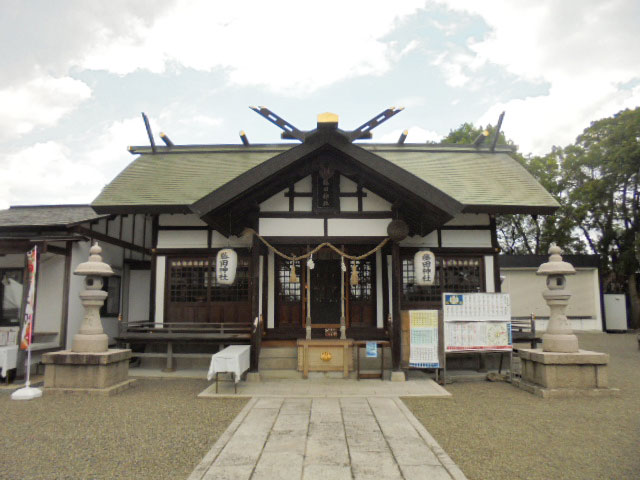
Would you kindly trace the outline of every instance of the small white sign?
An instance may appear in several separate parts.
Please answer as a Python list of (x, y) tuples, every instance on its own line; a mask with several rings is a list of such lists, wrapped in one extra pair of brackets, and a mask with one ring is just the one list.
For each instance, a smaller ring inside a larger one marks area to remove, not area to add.
[(436, 272), (436, 262), (434, 253), (430, 251), (418, 251), (414, 257), (414, 277), (416, 285), (425, 286), (430, 286), (434, 284)]
[(237, 254), (234, 250), (226, 248), (219, 251), (216, 258), (216, 275), (217, 283), (221, 285), (232, 285), (235, 281), (237, 266)]

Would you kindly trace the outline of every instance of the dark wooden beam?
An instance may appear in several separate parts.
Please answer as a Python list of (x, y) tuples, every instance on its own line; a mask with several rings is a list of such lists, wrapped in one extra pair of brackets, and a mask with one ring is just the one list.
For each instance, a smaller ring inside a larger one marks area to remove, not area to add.
[(392, 249), (392, 332), (390, 332), (392, 341), (392, 367), (395, 372), (401, 370), (401, 350), (402, 346), (401, 333), (401, 309), (402, 273), (402, 268), (399, 244), (393, 241)]
[(94, 231), (81, 226), (71, 227), (71, 231), (82, 234), (91, 238), (124, 248), (125, 248), (142, 253), (151, 254), (150, 250), (145, 248), (138, 245), (133, 244), (129, 242)]
[(144, 122), (146, 131), (149, 139), (152, 151), (152, 153), (156, 153), (156, 147), (154, 139), (149, 122), (148, 118), (144, 112), (141, 113)]
[[(157, 265), (157, 250), (158, 234), (159, 216), (154, 214), (152, 218), (151, 257), (149, 303), (149, 321), (155, 321), (155, 308)], [(166, 268), (165, 270), (165, 277), (166, 275)]]
[(68, 326), (69, 298), (71, 271), (72, 249), (72, 242), (67, 241), (65, 245), (65, 260), (63, 278), (63, 282), (62, 303), (59, 336), (59, 346), (64, 349), (66, 346), (66, 338)]

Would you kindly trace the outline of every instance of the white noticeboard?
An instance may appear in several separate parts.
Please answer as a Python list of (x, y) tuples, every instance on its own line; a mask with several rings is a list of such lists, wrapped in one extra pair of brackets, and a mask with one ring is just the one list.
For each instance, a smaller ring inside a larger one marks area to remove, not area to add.
[(409, 366), (420, 368), (440, 368), (438, 349), (438, 310), (409, 310), (410, 328), (410, 347)]
[(444, 332), (445, 336), (445, 352), (482, 351), (512, 351), (511, 318), (511, 305), (509, 295), (500, 293), (443, 293)]

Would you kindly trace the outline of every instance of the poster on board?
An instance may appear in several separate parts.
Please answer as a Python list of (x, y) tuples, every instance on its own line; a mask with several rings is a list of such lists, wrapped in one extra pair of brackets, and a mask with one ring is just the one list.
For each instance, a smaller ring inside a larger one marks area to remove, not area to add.
[(511, 318), (511, 306), (509, 294), (503, 293), (443, 293), (443, 306), (444, 322), (464, 321), (468, 322), (479, 321), (501, 321), (510, 322)]
[(510, 295), (502, 293), (443, 293), (443, 307), (445, 346), (445, 352), (484, 351), (512, 351), (511, 314)]
[(410, 330), (410, 345), (409, 366), (417, 368), (440, 368), (438, 349), (438, 310), (409, 310)]

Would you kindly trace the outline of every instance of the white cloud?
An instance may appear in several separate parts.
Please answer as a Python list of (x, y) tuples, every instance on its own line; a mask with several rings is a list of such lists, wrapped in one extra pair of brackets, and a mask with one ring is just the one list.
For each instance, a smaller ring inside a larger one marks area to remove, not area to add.
[(441, 0), (450, 8), (481, 16), (491, 30), (485, 37), (478, 40), (470, 39), (467, 46), (471, 56), (442, 55), (438, 62), (451, 86), (467, 85), (469, 73), (482, 64), (498, 65), (519, 78), (548, 85), (548, 92), (541, 95), (514, 99), (493, 106), (479, 119), (480, 123), (494, 122), (499, 112), (506, 109), (505, 133), (521, 145), (522, 152), (547, 153), (552, 145), (563, 145), (573, 142), (576, 136), (593, 121), (639, 103), (638, 91), (621, 87), (624, 83), (639, 79), (640, 50), (631, 46), (638, 40), (637, 20), (640, 16), (640, 4), (632, 0), (570, 0), (565, 1), (541, 0), (536, 2), (506, 0), (479, 3), (469, 0)]
[(91, 89), (83, 82), (69, 77), (55, 78), (46, 75), (21, 85), (10, 87), (0, 90), (0, 138), (22, 135), (27, 133), (38, 127), (44, 127), (53, 125), (61, 118), (73, 110), (82, 102), (91, 96)]
[(151, 23), (133, 22), (129, 34), (115, 37), (107, 30), (102, 31), (103, 42), (86, 54), (80, 65), (84, 68), (103, 70), (123, 75), (139, 69), (161, 72), (173, 65), (204, 71), (223, 69), (233, 85), (263, 86), (282, 94), (301, 95), (351, 77), (366, 75), (379, 75), (387, 71), (398, 57), (417, 47), (415, 41), (401, 46), (384, 39), (396, 26), (398, 22), (424, 4), (423, 0), (399, 2), (375, 1), (326, 1), (320, 5), (292, 1), (267, 2), (261, 1), (220, 3), (201, 0), (181, 0)]
[[(126, 145), (143, 145), (148, 143), (143, 123), (139, 116), (114, 122), (94, 139), (73, 150), (63, 143), (52, 141), (37, 143), (31, 146), (8, 153), (0, 153), (0, 208), (6, 208), (10, 205), (33, 204), (45, 204), (90, 203), (98, 194), (102, 188), (133, 160), (133, 156), (126, 149)], [(152, 126), (156, 132), (158, 128), (152, 121)]]

